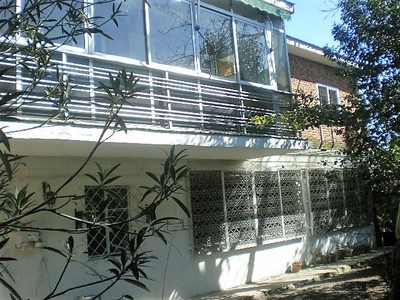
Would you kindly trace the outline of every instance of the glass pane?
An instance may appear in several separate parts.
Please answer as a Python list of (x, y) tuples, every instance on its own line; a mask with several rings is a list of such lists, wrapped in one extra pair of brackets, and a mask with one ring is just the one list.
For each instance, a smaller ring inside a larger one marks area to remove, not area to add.
[[(100, 34), (95, 34), (95, 51), (98, 52), (132, 58), (144, 61), (146, 60), (145, 42), (143, 6), (142, 1), (136, 0), (128, 0), (122, 4), (121, 9), (125, 15), (117, 17), (118, 28), (114, 22), (111, 21), (103, 26), (102, 29), (106, 34), (111, 36), (112, 40)], [(109, 16), (112, 11), (112, 3), (106, 3), (108, 4), (96, 5), (94, 7), (96, 16), (100, 15), (106, 18)]]
[[(22, 9), (25, 13), (22, 17), (27, 18), (29, 24), (39, 29), (40, 32), (55, 43), (60, 44), (64, 44), (73, 46), (84, 47), (84, 33), (81, 29), (84, 24), (80, 20), (85, 18), (85, 4), (80, 1), (68, 1), (68, 4), (62, 3), (61, 9), (56, 5), (50, 5), (46, 2), (38, 5), (38, 9), (32, 14), (27, 14), (24, 8), (26, 7), (30, 7), (37, 4), (35, 0), (22, 1)], [(73, 34), (75, 41), (70, 38)]]
[(327, 88), (322, 86), (318, 86), (318, 96), (321, 105), (325, 105), (329, 104), (328, 93)]
[(88, 247), (88, 255), (91, 256), (106, 254), (107, 253), (106, 232), (105, 228), (97, 228), (95, 229), (90, 229), (88, 233), (87, 239)]
[(235, 66), (234, 50), (233, 46), (232, 37), (231, 18), (211, 12), (206, 10), (202, 10), (201, 13), (199, 34), (201, 71), (213, 75), (234, 78), (236, 73)]
[(278, 30), (272, 30), (272, 42), (274, 50), (273, 52), (275, 63), (276, 80), (277, 82), (278, 90), (286, 91), (289, 92), (290, 90), (289, 62), (287, 56), (286, 39), (284, 33)]
[(190, 5), (182, 1), (158, 0), (149, 0), (150, 36), (150, 44), (151, 58), (152, 62), (166, 64), (190, 69), (194, 69), (194, 51), (192, 35), (192, 22)]
[(339, 104), (339, 99), (337, 90), (333, 89), (329, 89), (329, 96), (330, 104), (335, 104), (335, 105)]
[(242, 80), (266, 84), (270, 84), (270, 79), (269, 75), (267, 51), (268, 49), (265, 36), (265, 31), (261, 28), (242, 22), (237, 22), (237, 33), (240, 69), (240, 75)]
[(13, 31), (12, 27), (8, 21), (13, 20), (13, 13), (15, 13), (15, 8), (16, 4), (11, 1), (1, 1), (1, 5), (2, 7), (0, 11), (0, 32), (1, 36), (12, 36), (17, 33)]
[(231, 6), (230, 4), (230, 0), (203, 0), (202, 3), (205, 3), (210, 4), (216, 7), (223, 9), (227, 11), (230, 11)]

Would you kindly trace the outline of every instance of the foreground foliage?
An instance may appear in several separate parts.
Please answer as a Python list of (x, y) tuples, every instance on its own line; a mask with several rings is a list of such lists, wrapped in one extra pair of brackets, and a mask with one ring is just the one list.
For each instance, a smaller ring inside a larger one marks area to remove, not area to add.
[[(154, 258), (151, 251), (143, 249), (143, 245), (147, 239), (154, 237), (159, 238), (166, 244), (164, 227), (172, 218), (157, 218), (157, 210), (162, 203), (168, 200), (174, 201), (189, 216), (188, 208), (175, 196), (184, 189), (181, 183), (189, 169), (181, 163), (185, 156), (183, 152), (176, 153), (174, 147), (166, 156), (161, 175), (146, 172), (152, 185), (143, 188), (143, 210), (123, 221), (119, 221), (105, 217), (104, 210), (108, 203), (126, 201), (109, 186), (121, 179), (117, 174), (119, 165), (113, 166), (105, 166), (97, 165), (97, 172), (93, 174), (85, 174), (93, 183), (97, 190), (107, 195), (95, 214), (69, 215), (62, 210), (70, 204), (85, 201), (85, 195), (76, 194), (65, 196), (65, 190), (80, 175), (92, 160), (95, 152), (105, 141), (118, 131), (128, 132), (126, 124), (119, 114), (122, 107), (129, 104), (139, 90), (136, 84), (139, 79), (130, 73), (123, 70), (116, 75), (109, 74), (108, 82), (99, 83), (99, 88), (105, 95), (103, 101), (108, 114), (96, 144), (81, 165), (60, 186), (53, 186), (43, 181), (43, 194), (30, 192), (30, 186), (15, 187), (13, 180), (24, 159), (11, 151), (9, 134), (14, 128), (0, 128), (0, 202), (0, 284), (9, 291), (11, 299), (24, 299), (31, 295), (20, 295), (18, 288), (19, 282), (14, 282), (13, 267), (20, 262), (4, 254), (10, 246), (10, 235), (16, 232), (37, 233), (49, 231), (69, 234), (63, 248), (54, 248), (39, 244), (43, 251), (51, 251), (65, 261), (54, 285), (43, 299), (51, 299), (79, 289), (96, 286), (97, 295), (92, 298), (98, 298), (113, 287), (120, 281), (125, 281), (141, 288), (148, 289), (142, 279), (148, 279), (144, 268)], [(118, 26), (118, 18), (122, 16), (121, 6), (124, 1), (104, 0), (97, 1), (47, 0), (24, 0), (20, 10), (16, 10), (15, 1), (0, 0), (0, 42), (1, 56), (0, 80), (4, 81), (17, 69), (29, 75), (23, 85), (16, 90), (1, 91), (0, 100), (0, 121), (19, 122), (16, 112), (26, 104), (33, 105), (38, 101), (49, 101), (56, 108), (55, 113), (39, 126), (48, 125), (61, 125), (71, 117), (68, 107), (71, 95), (75, 88), (72, 77), (59, 71), (57, 75), (57, 84), (44, 89), (38, 86), (47, 77), (49, 67), (58, 67), (52, 62), (52, 58), (62, 46), (80, 43), (85, 35), (100, 34), (110, 38), (101, 28), (106, 23), (113, 22)], [(77, 262), (76, 256), (83, 249), (76, 242), (75, 236), (84, 234), (97, 228), (118, 229), (127, 228), (125, 233), (130, 237), (117, 256), (101, 258), (108, 269), (108, 274), (100, 274), (90, 268), (91, 278), (86, 284), (65, 287), (65, 275), (71, 264)], [(89, 16), (87, 12), (95, 5), (101, 5), (113, 2), (109, 16)], [(39, 227), (35, 221), (44, 214), (49, 215), (55, 220), (52, 227)], [(59, 227), (60, 221), (66, 219), (84, 224), (81, 228), (69, 228)], [(133, 299), (131, 295), (122, 293), (120, 298)]]
[(400, 2), (395, 0), (339, 0), (338, 5), (341, 15), (341, 22), (335, 25), (332, 31), (335, 39), (339, 44), (338, 48), (326, 49), (326, 54), (340, 65), (340, 73), (348, 78), (355, 84), (356, 92), (349, 97), (350, 108), (343, 115), (343, 123), (346, 127), (347, 147), (346, 153), (361, 169), (366, 179), (370, 182), (379, 213), (385, 218), (395, 219), (394, 214), (399, 200), (400, 190), (400, 122), (399, 118), (400, 104), (400, 55), (398, 50), (400, 46), (399, 32), (400, 28)]

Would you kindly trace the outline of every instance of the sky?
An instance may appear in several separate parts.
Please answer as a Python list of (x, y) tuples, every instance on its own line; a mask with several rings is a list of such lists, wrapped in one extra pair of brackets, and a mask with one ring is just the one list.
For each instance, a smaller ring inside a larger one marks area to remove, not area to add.
[(315, 45), (320, 47), (337, 45), (332, 36), (331, 31), (333, 24), (340, 21), (340, 15), (338, 11), (331, 10), (335, 7), (335, 0), (291, 0), (290, 2), (294, 3), (295, 12), (292, 16), (290, 21), (286, 21), (286, 33), (290, 36)]

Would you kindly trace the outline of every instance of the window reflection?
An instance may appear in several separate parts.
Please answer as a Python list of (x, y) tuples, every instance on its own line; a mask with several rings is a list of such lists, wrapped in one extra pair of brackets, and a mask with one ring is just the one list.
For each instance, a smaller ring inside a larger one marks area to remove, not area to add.
[[(98, 52), (115, 55), (146, 61), (144, 24), (143, 15), (143, 6), (142, 1), (136, 0), (128, 0), (122, 4), (121, 9), (124, 15), (117, 17), (118, 27), (112, 20), (103, 26), (102, 25), (102, 30), (108, 35), (112, 37), (112, 40), (100, 34), (95, 34), (95, 51)], [(112, 11), (112, 3), (106, 3), (108, 4), (95, 5), (94, 7), (96, 16), (101, 16), (105, 18), (108, 18)]]
[[(32, 5), (36, 5), (35, 1), (31, 0), (21, 0), (21, 11), (31, 27), (32, 28), (24, 28), (24, 30), (37, 30), (48, 39), (52, 40), (56, 44), (63, 45), (67, 45), (79, 47), (84, 47), (84, 32), (81, 28), (82, 24), (79, 20), (86, 18), (85, 6), (84, 2), (78, 1), (71, 1), (71, 3), (62, 3), (61, 8), (57, 5), (50, 5), (40, 4), (40, 10), (33, 13), (27, 13), (26, 10), (29, 10)], [(22, 35), (26, 36), (27, 34), (22, 31)]]
[(192, 22), (190, 5), (182, 1), (160, 0), (148, 0), (149, 6), (150, 30), (150, 49), (152, 62), (187, 68), (194, 69), (194, 49), (192, 37)]
[(207, 73), (214, 75), (234, 78), (236, 73), (235, 66), (234, 49), (232, 39), (231, 19), (225, 16), (216, 14), (202, 9), (201, 13), (199, 34), (200, 54), (200, 59), (201, 71)]
[(268, 48), (266, 42), (265, 33), (264, 29), (242, 22), (237, 22), (237, 30), (238, 48), (239, 56), (240, 76), (242, 80), (266, 84), (270, 84), (270, 80), (268, 66), (268, 59), (267, 52)]

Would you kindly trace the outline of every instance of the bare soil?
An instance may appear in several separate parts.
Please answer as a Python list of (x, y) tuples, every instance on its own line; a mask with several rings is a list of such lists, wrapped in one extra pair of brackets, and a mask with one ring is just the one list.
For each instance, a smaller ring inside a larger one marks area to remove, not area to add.
[(389, 290), (390, 282), (389, 274), (388, 270), (391, 262), (383, 257), (376, 260), (367, 262), (366, 264), (359, 266), (353, 266), (352, 270), (346, 273), (294, 289), (272, 291), (271, 293), (266, 295), (266, 299), (297, 300), (340, 300), (344, 299), (359, 300), (373, 299), (388, 300), (390, 294)]

